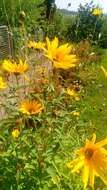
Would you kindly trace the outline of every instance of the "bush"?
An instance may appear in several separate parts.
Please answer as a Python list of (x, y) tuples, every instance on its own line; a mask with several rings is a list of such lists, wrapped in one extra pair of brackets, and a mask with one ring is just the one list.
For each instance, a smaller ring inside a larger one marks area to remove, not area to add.
[(102, 28), (101, 32), (101, 36), (99, 40), (99, 43), (102, 48), (107, 48), (107, 16), (105, 16)]
[(96, 42), (98, 42), (99, 33), (101, 32), (102, 24), (103, 24), (102, 17), (100, 16), (96, 16), (92, 15), (92, 11), (95, 7), (95, 4), (94, 6), (92, 1), (91, 3), (88, 4), (88, 3), (84, 6), (80, 5), (79, 9), (78, 10), (78, 14), (75, 16), (74, 21), (68, 29), (68, 36), (70, 40), (77, 42), (79, 42), (84, 39), (88, 39), (93, 42), (94, 40), (94, 44)]

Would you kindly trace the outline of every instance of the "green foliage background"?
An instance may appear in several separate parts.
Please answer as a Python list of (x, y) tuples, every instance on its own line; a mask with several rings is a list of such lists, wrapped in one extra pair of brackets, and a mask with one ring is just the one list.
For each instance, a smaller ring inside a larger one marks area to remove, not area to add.
[[(89, 40), (93, 43), (99, 44), (102, 47), (107, 47), (107, 29), (106, 31), (107, 16), (93, 16), (92, 14), (92, 10), (93, 8), (97, 8), (93, 1), (92, 1), (84, 6), (80, 5), (80, 6), (77, 13), (73, 14), (69, 12), (62, 10), (56, 10), (55, 0), (26, 0), (26, 2), (23, 0), (16, 0), (18, 1), (10, 0), (11, 1), (5, 0), (0, 0), (0, 25), (8, 25), (11, 31), (13, 32), (15, 39), (14, 41), (19, 41), (17, 40), (18, 34), (20, 37), (20, 28), (23, 24), (26, 35), (28, 38), (36, 36), (40, 28), (43, 32), (43, 36), (48, 36), (52, 38), (57, 35), (62, 41), (66, 41), (66, 40), (75, 42), (79, 42), (84, 39), (88, 39)], [(21, 18), (21, 12), (23, 15), (23, 11), (25, 14), (24, 18)]]

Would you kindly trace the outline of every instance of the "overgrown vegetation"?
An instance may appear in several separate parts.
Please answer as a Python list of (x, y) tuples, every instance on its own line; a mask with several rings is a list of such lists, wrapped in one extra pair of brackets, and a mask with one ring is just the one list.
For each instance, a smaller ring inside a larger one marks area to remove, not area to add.
[[(101, 13), (102, 10), (91, 2), (84, 6), (80, 5), (78, 12), (74, 14), (66, 14), (66, 11), (56, 10), (55, 0), (14, 1), (0, 0), (0, 25), (7, 25), (13, 34), (15, 55), (12, 58), (0, 60), (0, 189), (3, 190), (64, 190), (79, 190), (93, 188), (97, 190), (107, 190), (106, 176), (107, 168), (107, 150), (101, 147), (107, 143), (107, 133), (106, 129), (107, 121), (107, 69), (107, 50), (102, 48), (107, 48), (107, 17)], [(100, 146), (94, 144), (96, 135)], [(80, 156), (77, 160), (72, 161), (76, 155)], [(90, 138), (93, 136), (92, 140), (85, 142), (86, 138)], [(73, 174), (70, 169), (77, 173)], [(94, 185), (94, 175), (96, 176)], [(78, 149), (77, 155), (74, 154)], [(88, 177), (89, 179), (89, 187), (88, 184)]]

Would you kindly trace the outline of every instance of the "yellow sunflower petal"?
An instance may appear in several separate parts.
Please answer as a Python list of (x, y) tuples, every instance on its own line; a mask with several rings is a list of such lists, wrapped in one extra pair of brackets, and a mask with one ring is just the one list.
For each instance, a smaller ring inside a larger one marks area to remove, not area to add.
[(86, 163), (84, 166), (82, 177), (83, 182), (84, 186), (84, 190), (85, 189), (88, 183), (89, 173), (89, 167)]
[(59, 42), (57, 37), (55, 37), (52, 42), (52, 44), (51, 44), (54, 49), (55, 49), (59, 46), (58, 45)]
[(96, 146), (101, 147), (107, 144), (107, 138), (105, 138), (105, 139), (97, 143), (95, 143)]
[(46, 37), (47, 48), (49, 49), (51, 44), (50, 45), (50, 41), (48, 37)]
[(74, 172), (78, 172), (78, 170), (82, 168), (84, 164), (84, 160), (85, 159), (81, 160), (76, 164), (76, 167), (75, 165), (72, 171), (74, 174)]
[(89, 178), (89, 184), (92, 188), (93, 190), (94, 186), (95, 173), (93, 168), (90, 169)]
[(96, 134), (94, 132), (93, 135), (91, 142), (94, 144), (96, 140)]
[(102, 65), (101, 68), (104, 73), (105, 77), (107, 77), (107, 71)]
[(77, 164), (80, 160), (82, 158), (79, 158), (75, 159), (67, 163), (67, 167), (70, 168), (72, 168), (74, 164)]
[(102, 155), (103, 153), (106, 157), (107, 153), (107, 150), (103, 148), (101, 148)]
[(98, 175), (104, 183), (106, 186), (107, 184), (107, 177), (105, 176), (103, 171), (99, 168), (97, 168), (96, 171)]

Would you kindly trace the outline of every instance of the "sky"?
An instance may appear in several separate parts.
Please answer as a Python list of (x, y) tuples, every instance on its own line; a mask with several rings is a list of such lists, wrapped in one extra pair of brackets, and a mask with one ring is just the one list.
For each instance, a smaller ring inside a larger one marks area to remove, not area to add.
[[(80, 3), (83, 5), (91, 1), (92, 0), (56, 0), (56, 4), (58, 8), (64, 8), (70, 10), (76, 11), (77, 10)], [(103, 8), (104, 13), (107, 13), (107, 0), (93, 0), (94, 4), (99, 5), (100, 5), (101, 8)], [(69, 2), (70, 4), (71, 2), (71, 7), (67, 8)]]

